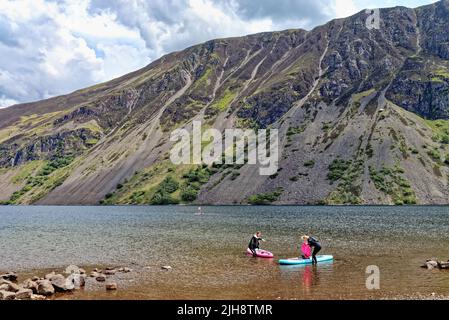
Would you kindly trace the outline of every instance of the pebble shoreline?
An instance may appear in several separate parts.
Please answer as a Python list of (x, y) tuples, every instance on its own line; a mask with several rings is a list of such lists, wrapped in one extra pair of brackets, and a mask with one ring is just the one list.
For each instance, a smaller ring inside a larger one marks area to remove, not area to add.
[[(118, 286), (117, 282), (113, 281), (115, 275), (131, 273), (133, 269), (126, 267), (109, 267), (88, 269), (92, 270), (88, 275), (85, 270), (76, 266), (68, 266), (63, 273), (49, 272), (42, 277), (34, 276), (23, 281), (19, 285), (18, 281), (19, 275), (15, 272), (8, 272), (0, 275), (0, 300), (48, 300), (57, 294), (60, 295), (66, 293), (68, 294), (85, 287), (87, 279), (91, 279), (101, 286), (107, 291), (114, 291), (118, 290)], [(412, 293), (404, 295), (395, 295), (379, 299), (383, 300), (449, 300), (449, 295), (433, 293), (429, 294)], [(427, 262), (420, 267), (430, 270), (437, 269), (443, 270), (449, 268), (449, 262), (440, 261), (434, 257), (425, 261)], [(160, 270), (168, 271), (173, 270), (171, 266), (159, 266)], [(144, 267), (145, 270), (151, 267)]]
[(85, 287), (87, 278), (91, 278), (100, 283), (104, 283), (105, 290), (110, 291), (118, 290), (118, 284), (109, 278), (119, 273), (131, 273), (133, 270), (127, 267), (119, 267), (117, 268), (109, 267), (104, 270), (95, 267), (88, 277), (84, 269), (73, 266), (68, 266), (65, 271), (66, 277), (62, 274), (54, 272), (49, 273), (42, 277), (34, 276), (25, 280), (21, 284), (17, 284), (18, 276), (16, 272), (9, 272), (0, 275), (0, 300), (47, 300), (57, 293), (70, 293)]

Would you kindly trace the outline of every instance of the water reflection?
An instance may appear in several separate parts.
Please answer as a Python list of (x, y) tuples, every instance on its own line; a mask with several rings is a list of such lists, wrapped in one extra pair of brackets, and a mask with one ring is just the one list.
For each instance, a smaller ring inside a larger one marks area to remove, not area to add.
[(302, 289), (303, 295), (308, 295), (312, 294), (312, 289), (320, 286), (321, 280), (331, 279), (333, 272), (333, 262), (331, 261), (329, 262), (324, 262), (317, 265), (301, 265), (279, 266), (283, 277), (287, 279), (293, 283), (299, 285)]

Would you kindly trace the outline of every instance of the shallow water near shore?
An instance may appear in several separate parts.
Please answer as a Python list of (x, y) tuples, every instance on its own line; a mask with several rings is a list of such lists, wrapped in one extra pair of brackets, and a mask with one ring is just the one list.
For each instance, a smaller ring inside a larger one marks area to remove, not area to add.
[[(430, 257), (437, 257), (441, 260), (449, 260), (449, 207), (303, 207), (297, 206), (275, 207), (224, 206), (203, 207), (204, 216), (197, 216), (197, 207), (0, 207), (0, 271), (16, 271), (25, 276), (54, 269), (61, 270), (72, 264), (88, 268), (95, 266), (128, 266), (135, 270), (130, 274), (116, 276), (120, 287), (117, 292), (107, 293), (101, 285), (89, 284), (84, 290), (60, 297), (66, 299), (364, 299), (391, 298), (409, 295), (449, 294), (449, 271), (434, 270), (429, 271), (419, 267)], [(298, 254), (296, 247), (302, 234), (311, 234), (321, 240), (323, 247), (322, 254), (334, 254), (335, 262), (314, 266), (280, 267), (276, 259), (293, 257)], [(267, 241), (262, 246), (276, 255), (274, 260), (255, 259), (244, 254), (250, 237), (257, 230), (262, 230)], [(366, 267), (374, 264), (380, 268), (380, 290), (371, 291), (366, 288)], [(173, 266), (172, 271), (161, 271), (163, 265)]]

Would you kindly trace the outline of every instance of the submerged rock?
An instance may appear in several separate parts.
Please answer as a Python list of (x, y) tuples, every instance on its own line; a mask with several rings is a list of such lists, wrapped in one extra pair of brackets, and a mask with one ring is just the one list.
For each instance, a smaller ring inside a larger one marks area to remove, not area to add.
[(116, 274), (116, 270), (112, 269), (114, 270), (109, 270), (107, 268), (104, 272), (105, 275), (114, 275)]
[(102, 275), (98, 275), (96, 278), (97, 281), (100, 282), (105, 282), (106, 280), (106, 276)]
[(118, 288), (117, 283), (113, 282), (110, 282), (106, 284), (106, 290), (110, 291), (117, 290)]

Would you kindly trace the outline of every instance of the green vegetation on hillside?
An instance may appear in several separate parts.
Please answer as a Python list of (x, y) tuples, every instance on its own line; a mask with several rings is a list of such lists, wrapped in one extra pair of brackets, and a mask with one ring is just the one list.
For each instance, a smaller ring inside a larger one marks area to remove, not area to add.
[(401, 175), (404, 174), (404, 170), (398, 166), (393, 167), (395, 168), (382, 167), (379, 172), (371, 166), (369, 168), (370, 176), (376, 188), (380, 191), (390, 196), (396, 205), (411, 204), (416, 204), (417, 201), (415, 193), (412, 189), (410, 183)]
[(212, 105), (212, 108), (216, 109), (222, 112), (226, 110), (227, 110), (231, 103), (234, 99), (236, 95), (236, 94), (231, 91), (228, 89), (227, 89), (221, 98)]
[(180, 202), (171, 195), (179, 189), (179, 182), (172, 176), (170, 175), (162, 181), (157, 188), (151, 200), (151, 204), (156, 205), (163, 205), (176, 204)]
[(308, 160), (310, 161), (306, 161), (304, 164), (305, 167), (313, 168), (315, 165), (315, 161), (313, 160)]
[(439, 151), (437, 150), (439, 149), (431, 149), (433, 150), (429, 150), (427, 153), (431, 159), (432, 159), (438, 163), (441, 162), (441, 155)]
[(354, 161), (350, 160), (336, 159), (329, 165), (329, 172), (327, 176), (331, 183), (339, 182), (337, 189), (330, 194), (326, 200), (326, 203), (331, 205), (338, 204), (350, 204), (352, 205), (361, 204), (362, 201), (360, 197), (361, 196), (362, 188), (358, 178), (363, 170), (364, 160), (358, 160)]
[(340, 159), (335, 159), (329, 166), (329, 172), (327, 176), (330, 181), (335, 182), (341, 179), (345, 174), (350, 167), (353, 161)]
[[(40, 199), (48, 193), (63, 183), (67, 177), (69, 172), (66, 168), (73, 162), (74, 158), (73, 156), (64, 156), (62, 157), (56, 158), (51, 161), (38, 161), (30, 162), (24, 165), (23, 166), (21, 172), (13, 178), (13, 182), (18, 183), (25, 181), (25, 186), (12, 194), (9, 200), (2, 204), (18, 204), (22, 203), (22, 199), (25, 195), (30, 194), (28, 201), (32, 203)], [(34, 176), (33, 173), (40, 167), (40, 168)]]
[(434, 133), (434, 136), (432, 137), (435, 142), (439, 142), (446, 145), (449, 144), (449, 120), (424, 120), (427, 125), (431, 128)]
[(183, 203), (185, 204), (190, 203), (196, 200), (200, 190), (203, 185), (208, 182), (215, 169), (204, 166), (175, 166), (165, 162), (141, 172), (137, 172), (130, 180), (118, 184), (116, 190), (112, 193), (106, 195), (105, 199), (101, 201), (101, 204), (127, 204), (142, 205), (146, 204), (159, 205), (167, 205)]
[(13, 177), (12, 182), (15, 184), (19, 184), (25, 181), (31, 176), (35, 173), (36, 170), (44, 165), (45, 161), (34, 160), (26, 163), (21, 166), (20, 169), (19, 173)]
[(289, 137), (295, 135), (300, 134), (304, 132), (306, 128), (306, 126), (302, 126), (300, 127), (289, 127), (289, 128), (287, 132), (287, 136)]
[(277, 191), (267, 193), (263, 193), (255, 195), (248, 197), (247, 202), (253, 205), (269, 205), (278, 200), (278, 199), (282, 194), (282, 189), (278, 189)]
[(201, 88), (199, 89), (205, 88), (208, 84), (208, 80), (209, 80), (211, 76), (213, 71), (212, 67), (208, 67), (204, 72), (204, 74), (195, 82), (194, 89)]

